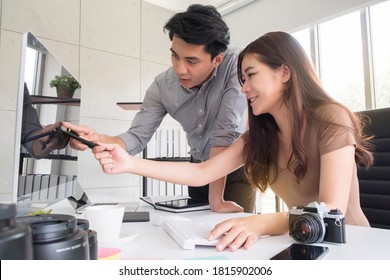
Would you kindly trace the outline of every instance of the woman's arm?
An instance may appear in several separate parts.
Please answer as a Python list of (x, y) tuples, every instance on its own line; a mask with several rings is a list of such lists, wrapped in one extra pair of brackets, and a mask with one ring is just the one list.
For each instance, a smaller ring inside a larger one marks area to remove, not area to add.
[(319, 201), (324, 202), (329, 210), (336, 208), (340, 209), (342, 213), (346, 213), (349, 197), (355, 162), (355, 149), (353, 145), (350, 145), (325, 154), (321, 156), (320, 163)]
[(98, 143), (99, 145), (92, 150), (96, 158), (100, 163), (104, 172), (108, 174), (126, 173), (127, 172), (143, 176), (178, 184), (197, 186), (201, 186), (218, 179), (233, 171), (244, 164), (244, 160), (242, 154), (244, 143), (243, 139), (239, 139), (231, 146), (217, 155), (204, 162), (195, 164), (191, 163), (173, 162), (165, 162), (141, 159), (137, 157), (129, 156), (128, 153), (119, 146), (114, 144), (108, 144)]

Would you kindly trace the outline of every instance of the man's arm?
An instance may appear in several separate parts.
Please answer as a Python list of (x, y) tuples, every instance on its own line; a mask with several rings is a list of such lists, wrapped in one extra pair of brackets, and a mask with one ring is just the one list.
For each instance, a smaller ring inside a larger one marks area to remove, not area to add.
[[(210, 206), (212, 211), (219, 212), (243, 212), (243, 208), (234, 202), (232, 201), (225, 201), (223, 197), (225, 188), (226, 180), (226, 176), (225, 176), (209, 184), (209, 200)], [(216, 155), (226, 149), (228, 147), (211, 147), (210, 152), (210, 158)]]
[(99, 138), (99, 142), (106, 143), (115, 143), (119, 145), (124, 149), (126, 149), (126, 145), (122, 139), (120, 137), (116, 136), (111, 136), (103, 134), (98, 134)]

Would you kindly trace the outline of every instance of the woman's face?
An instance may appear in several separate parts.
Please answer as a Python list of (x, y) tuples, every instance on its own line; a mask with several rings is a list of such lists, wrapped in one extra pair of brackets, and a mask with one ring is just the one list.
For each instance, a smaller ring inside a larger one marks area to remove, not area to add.
[(252, 109), (253, 113), (255, 116), (266, 113), (269, 113), (273, 115), (278, 111), (283, 103), (283, 94), (285, 90), (284, 83), (286, 79), (285, 74), (285, 67), (282, 66), (276, 69), (271, 68), (265, 64), (260, 62), (253, 54), (248, 54), (244, 56), (241, 67), (242, 67), (243, 79), (244, 83), (242, 87), (242, 91), (246, 96)]

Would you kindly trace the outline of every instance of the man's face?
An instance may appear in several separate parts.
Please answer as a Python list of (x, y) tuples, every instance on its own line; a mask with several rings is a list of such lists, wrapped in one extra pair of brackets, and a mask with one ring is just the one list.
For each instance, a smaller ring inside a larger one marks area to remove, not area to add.
[(172, 66), (179, 79), (181, 85), (185, 88), (189, 89), (195, 87), (200, 87), (210, 76), (213, 71), (223, 60), (223, 55), (222, 53), (218, 55), (212, 60), (210, 54), (204, 51), (204, 45), (198, 45), (190, 44), (179, 38), (174, 36), (172, 41), (171, 54)]

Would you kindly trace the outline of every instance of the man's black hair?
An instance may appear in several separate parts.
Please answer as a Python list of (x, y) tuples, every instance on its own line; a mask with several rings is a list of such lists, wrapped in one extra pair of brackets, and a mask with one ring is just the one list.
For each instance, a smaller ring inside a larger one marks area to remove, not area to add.
[(178, 37), (190, 44), (201, 45), (205, 45), (205, 51), (211, 54), (211, 60), (220, 53), (225, 52), (230, 42), (230, 35), (228, 27), (215, 7), (210, 5), (205, 5), (195, 4), (189, 6), (185, 12), (176, 13), (166, 24), (164, 27), (164, 31), (169, 31), (169, 37), (172, 42), (174, 36)]

